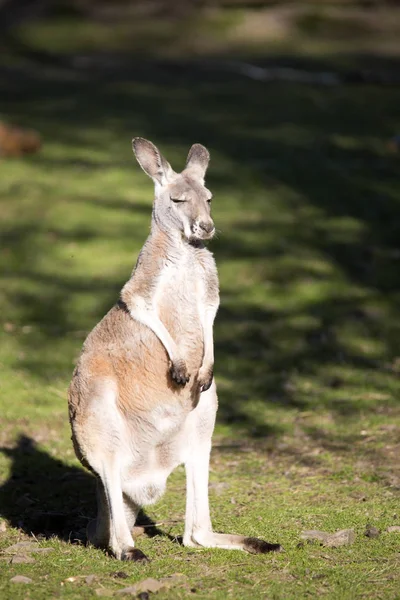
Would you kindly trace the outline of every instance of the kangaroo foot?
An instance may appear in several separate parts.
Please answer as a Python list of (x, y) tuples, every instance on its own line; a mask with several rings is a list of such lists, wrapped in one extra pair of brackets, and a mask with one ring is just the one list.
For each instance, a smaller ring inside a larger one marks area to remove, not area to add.
[(147, 556), (140, 550), (136, 548), (129, 548), (125, 550), (124, 550), (121, 555), (121, 560), (127, 561), (144, 562), (149, 562), (149, 560)]

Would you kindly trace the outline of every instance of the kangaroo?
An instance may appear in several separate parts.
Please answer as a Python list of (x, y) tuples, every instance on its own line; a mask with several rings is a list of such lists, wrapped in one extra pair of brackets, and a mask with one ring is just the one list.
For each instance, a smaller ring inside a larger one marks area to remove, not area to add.
[(136, 137), (131, 145), (141, 168), (154, 180), (155, 192), (150, 234), (140, 253), (131, 277), (122, 289), (119, 300), (87, 337), (69, 387), (69, 411), (74, 449), (82, 464), (92, 470), (97, 477), (98, 518), (88, 524), (87, 537), (93, 545), (107, 549), (119, 560), (148, 560), (136, 547), (131, 532), (141, 506), (155, 503), (164, 492), (169, 474), (180, 464), (184, 463), (186, 471), (186, 512), (183, 545), (193, 547), (239, 549), (254, 553), (262, 553), (281, 549), (278, 544), (271, 544), (259, 539), (213, 532), (209, 513), (208, 480), (211, 441), (217, 410), (217, 395), (213, 372), (213, 324), (219, 304), (219, 284), (214, 258), (204, 244), (214, 236), (215, 228), (210, 214), (211, 192), (203, 185), (210, 154), (204, 146), (195, 143), (190, 149), (185, 169), (177, 175), (152, 142)]

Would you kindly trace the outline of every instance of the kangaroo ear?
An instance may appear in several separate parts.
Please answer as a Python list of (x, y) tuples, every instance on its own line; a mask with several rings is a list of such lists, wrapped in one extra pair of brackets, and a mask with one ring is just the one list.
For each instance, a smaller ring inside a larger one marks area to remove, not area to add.
[(146, 174), (152, 178), (154, 182), (163, 185), (166, 183), (173, 172), (172, 168), (153, 143), (145, 139), (137, 137), (132, 140), (132, 145), (133, 151), (139, 164)]
[(197, 143), (193, 144), (188, 154), (186, 165), (186, 169), (189, 169), (195, 172), (198, 177), (204, 180), (205, 174), (207, 170), (210, 158), (210, 155), (208, 151), (203, 145)]

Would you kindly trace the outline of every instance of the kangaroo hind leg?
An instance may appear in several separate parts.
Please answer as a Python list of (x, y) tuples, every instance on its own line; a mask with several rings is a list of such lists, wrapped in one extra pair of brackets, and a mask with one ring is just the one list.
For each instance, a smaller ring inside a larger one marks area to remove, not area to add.
[[(87, 538), (90, 543), (97, 547), (107, 549), (110, 545), (110, 513), (106, 493), (102, 481), (98, 477), (96, 491), (98, 512), (96, 519), (89, 522), (87, 529)], [(132, 533), (140, 509), (141, 508), (124, 495), (123, 498), (124, 510), (129, 532)], [(129, 551), (129, 555), (125, 552), (124, 556), (120, 557), (125, 559), (144, 560), (147, 558), (140, 550), (134, 548)]]
[(255, 554), (282, 550), (280, 545), (266, 542), (261, 539), (238, 535), (215, 533), (212, 529), (209, 512), (208, 489), (208, 460), (207, 449), (204, 445), (195, 452), (196, 456), (186, 463), (187, 491), (187, 498), (185, 532), (183, 542), (185, 546), (243, 550)]
[(84, 424), (77, 427), (77, 433), (81, 441), (84, 441), (85, 458), (98, 477), (97, 488), (97, 499), (98, 509), (97, 518), (89, 524), (87, 532), (89, 541), (96, 546), (108, 548), (117, 559), (124, 560), (143, 560), (147, 558), (140, 550), (136, 549), (130, 530), (131, 524), (135, 517), (134, 512), (124, 497), (122, 487), (122, 471), (121, 458), (125, 452), (123, 428), (115, 405), (115, 387), (108, 381), (98, 381), (94, 388)]
[[(211, 447), (211, 427), (210, 435), (205, 435), (204, 420), (202, 428), (195, 428), (190, 439), (190, 448), (185, 461), (187, 491), (185, 529), (183, 541), (184, 545), (194, 547), (214, 548), (243, 550), (252, 553), (263, 553), (283, 550), (279, 544), (274, 544), (255, 538), (238, 535), (215, 533), (212, 529), (209, 507), (208, 491), (209, 459)], [(214, 404), (215, 386), (213, 386), (201, 395), (199, 405), (192, 414), (194, 418), (195, 412), (201, 410), (202, 403)]]
[[(136, 548), (132, 537), (131, 530), (136, 519), (136, 515), (131, 504), (124, 500), (121, 483), (120, 471), (118, 461), (115, 456), (111, 459), (104, 461), (102, 467), (101, 478), (108, 509), (109, 531), (109, 540), (108, 545), (111, 551), (117, 559), (124, 560), (132, 560), (137, 561), (148, 560), (144, 553)], [(97, 522), (97, 526), (101, 532), (107, 531), (107, 524), (103, 525)]]
[(96, 485), (97, 513), (97, 517), (89, 522), (86, 533), (88, 542), (97, 547), (106, 548), (108, 547), (110, 536), (110, 514), (104, 488), (101, 479), (97, 476)]

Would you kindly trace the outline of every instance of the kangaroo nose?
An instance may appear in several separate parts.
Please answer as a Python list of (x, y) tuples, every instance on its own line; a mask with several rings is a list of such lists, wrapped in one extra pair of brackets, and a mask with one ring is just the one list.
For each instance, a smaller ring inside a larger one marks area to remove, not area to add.
[(210, 222), (200, 222), (199, 225), (200, 228), (207, 233), (211, 233), (212, 230), (213, 232), (214, 226), (213, 222), (209, 221)]

